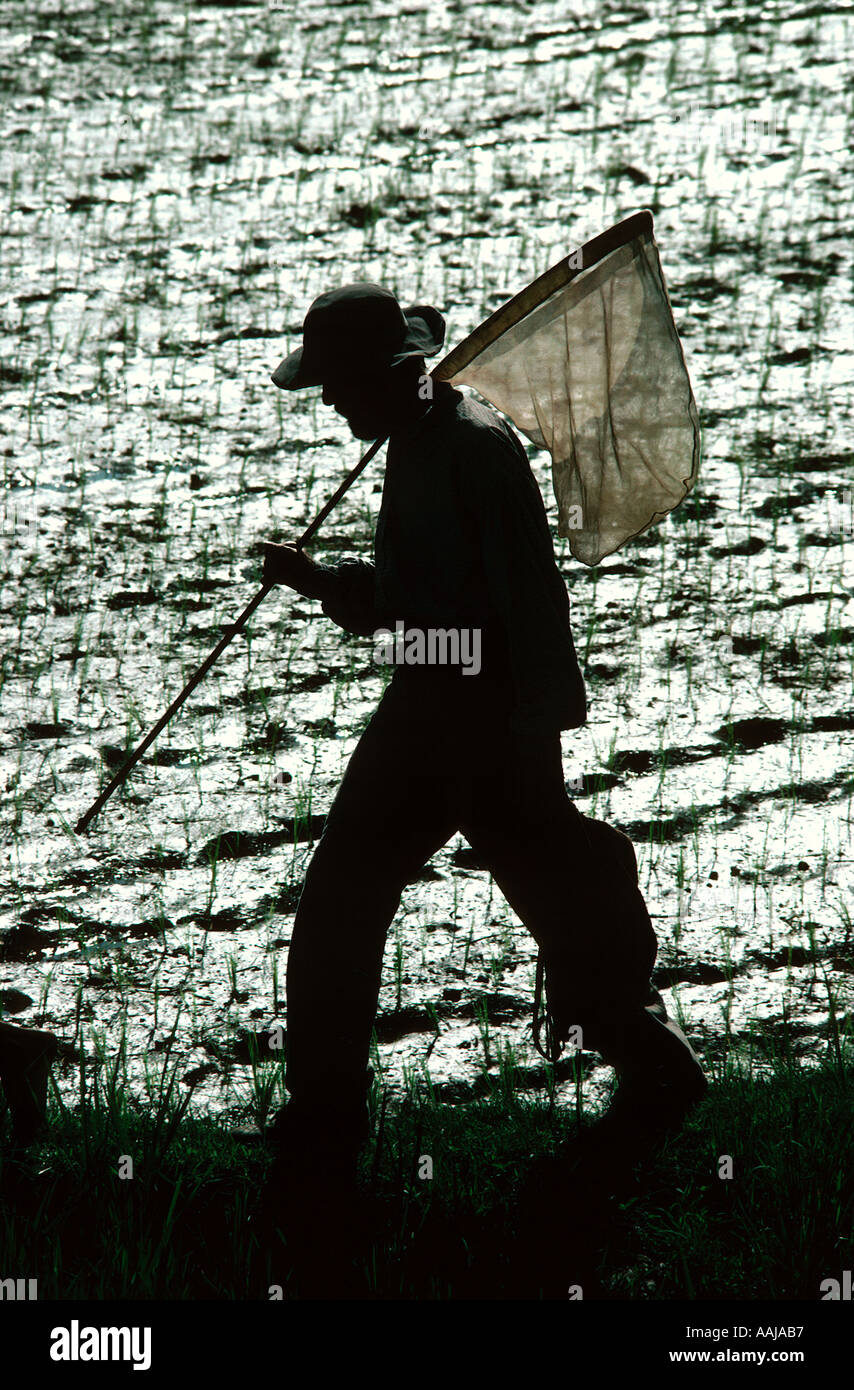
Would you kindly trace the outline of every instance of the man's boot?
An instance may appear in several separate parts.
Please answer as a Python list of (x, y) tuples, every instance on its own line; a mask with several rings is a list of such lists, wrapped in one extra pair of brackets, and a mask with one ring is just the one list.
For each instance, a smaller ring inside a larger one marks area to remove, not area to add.
[(313, 1204), (330, 1211), (357, 1202), (357, 1175), (359, 1155), (370, 1136), (371, 1127), (366, 1098), (357, 1098), (332, 1105), (328, 1102), (292, 1098), (276, 1116), (268, 1133), (274, 1149), (274, 1158), (268, 1179), (266, 1197), (273, 1210), (299, 1224)]
[(359, 1252), (368, 1236), (368, 1214), (357, 1181), (358, 1157), (370, 1134), (370, 1122), (365, 1099), (346, 1105), (331, 1106), (292, 1100), (277, 1116), (271, 1130), (276, 1153), (261, 1200), (259, 1221), (269, 1235), (277, 1231), (284, 1239), (300, 1297), (360, 1297), (364, 1291), (357, 1263)]
[(332, 1179), (355, 1179), (359, 1154), (370, 1137), (371, 1125), (366, 1099), (359, 1098), (350, 1103), (331, 1105), (327, 1102), (292, 1099), (276, 1116), (270, 1128), (269, 1134), (276, 1152), (274, 1167), (283, 1174), (304, 1172), (326, 1174)]
[(709, 1086), (699, 1060), (681, 1028), (668, 1016), (660, 994), (651, 988), (646, 1007), (634, 1010), (617, 1024), (604, 1029), (597, 1048), (607, 1063), (613, 1066), (618, 1078), (617, 1090), (605, 1114), (594, 1127), (597, 1139), (646, 1143), (677, 1129), (695, 1104), (703, 1098)]

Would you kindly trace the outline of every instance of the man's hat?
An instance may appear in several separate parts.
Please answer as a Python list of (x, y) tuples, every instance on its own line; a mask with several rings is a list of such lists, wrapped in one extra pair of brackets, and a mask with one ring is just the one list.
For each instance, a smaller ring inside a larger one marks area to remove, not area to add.
[(432, 306), (413, 306), (403, 310), (393, 293), (372, 282), (356, 282), (322, 294), (311, 304), (303, 324), (303, 346), (283, 359), (272, 375), (273, 382), (280, 388), (291, 390), (323, 384), (330, 373), (339, 373), (362, 363), (389, 367), (413, 356), (433, 356), (441, 349), (445, 335), (444, 317)]

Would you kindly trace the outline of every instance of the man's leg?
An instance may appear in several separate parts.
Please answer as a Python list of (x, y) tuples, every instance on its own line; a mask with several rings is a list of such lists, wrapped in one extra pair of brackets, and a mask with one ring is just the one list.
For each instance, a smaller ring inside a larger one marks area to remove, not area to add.
[(287, 1085), (291, 1100), (282, 1118), (286, 1144), (301, 1131), (310, 1150), (336, 1152), (348, 1162), (368, 1136), (366, 1098), (371, 1079), (368, 1064), (387, 931), (399, 904), (402, 888), (454, 831), (447, 779), (450, 757), (441, 719), (414, 693), (393, 681), (353, 753), (308, 870), (295, 919), (287, 966)]
[(646, 1001), (657, 942), (639, 890), (614, 854), (605, 873), (589, 832), (590, 824), (568, 797), (564, 782), (558, 733), (535, 738), (507, 740), (476, 785), (471, 821), (462, 830), (479, 856), (487, 863), (499, 888), (540, 945), (546, 967), (550, 1009), (564, 1037), (569, 1026), (583, 1026), (585, 1045), (597, 1051), (608, 1035), (613, 1017)]
[(463, 832), (490, 868), (502, 892), (540, 945), (545, 963), (550, 1012), (563, 1039), (572, 1025), (581, 1027), (584, 1047), (598, 1052), (623, 1075), (664, 1073), (688, 1091), (701, 1093), (704, 1085), (697, 1060), (680, 1030), (664, 1016), (663, 1002), (649, 983), (658, 944), (637, 882), (636, 861), (630, 840), (611, 827), (583, 816), (566, 795), (558, 734), (524, 740), (509, 740), (495, 768), (479, 779), (472, 819)]

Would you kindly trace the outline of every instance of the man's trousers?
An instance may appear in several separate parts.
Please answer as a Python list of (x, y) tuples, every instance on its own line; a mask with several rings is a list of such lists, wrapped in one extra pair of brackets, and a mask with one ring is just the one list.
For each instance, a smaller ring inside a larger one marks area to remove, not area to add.
[(456, 831), (461, 832), (543, 952), (550, 1010), (563, 1038), (571, 1026), (582, 1027), (583, 1046), (616, 1063), (631, 1044), (639, 1013), (651, 1001), (650, 976), (658, 944), (636, 881), (586, 830), (591, 825), (566, 794), (559, 731), (523, 735), (510, 732), (507, 681), (462, 674), (459, 669), (399, 667), (352, 755), (308, 870), (295, 921), (287, 966), (287, 1087), (296, 1106), (344, 1108), (364, 1101), (371, 1035), (376, 1013), (386, 935), (405, 887)]

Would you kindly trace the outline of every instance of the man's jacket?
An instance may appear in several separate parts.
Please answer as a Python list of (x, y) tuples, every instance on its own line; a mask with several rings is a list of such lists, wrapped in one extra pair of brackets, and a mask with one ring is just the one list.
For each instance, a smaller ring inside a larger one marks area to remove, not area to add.
[(512, 728), (522, 733), (581, 727), (587, 720), (586, 694), (571, 634), (569, 596), (557, 566), (542, 496), (520, 440), (497, 412), (444, 383), (435, 383), (433, 405), (424, 418), (390, 435), (382, 499), (374, 542), (374, 563), (350, 558), (322, 568), (337, 577), (337, 587), (322, 610), (343, 629), (366, 636), (403, 620), (408, 628), (481, 628), (485, 672), (506, 682)]

